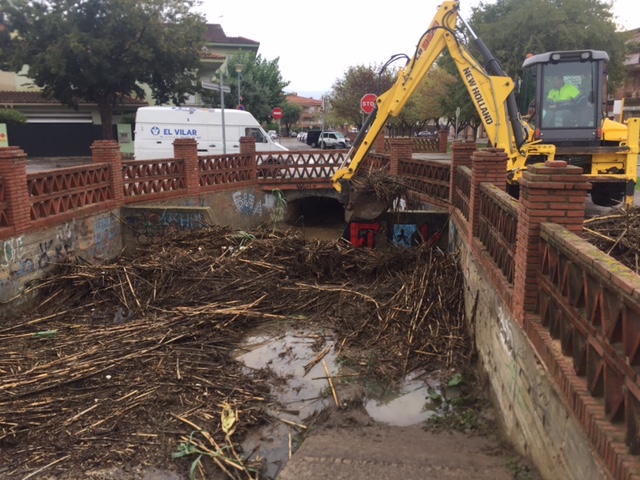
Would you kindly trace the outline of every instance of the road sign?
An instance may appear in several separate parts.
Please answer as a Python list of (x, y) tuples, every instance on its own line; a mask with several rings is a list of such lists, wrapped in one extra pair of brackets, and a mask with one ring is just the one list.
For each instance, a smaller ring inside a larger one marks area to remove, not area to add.
[[(220, 85), (202, 81), (201, 84), (202, 88), (210, 90), (219, 91), (220, 91)], [(222, 89), (223, 93), (230, 93), (230, 87), (226, 86), (223, 86)]]
[(375, 109), (377, 96), (370, 93), (363, 96), (361, 100), (360, 104), (362, 111), (368, 115)]
[(277, 107), (272, 110), (272, 117), (277, 120), (281, 119), (283, 115), (283, 112), (281, 108)]

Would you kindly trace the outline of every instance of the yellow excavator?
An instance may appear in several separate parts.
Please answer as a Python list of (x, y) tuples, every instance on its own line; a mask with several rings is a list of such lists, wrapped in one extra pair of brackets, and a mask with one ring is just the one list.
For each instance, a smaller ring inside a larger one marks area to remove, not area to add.
[[(504, 149), (508, 156), (506, 175), (507, 189), (514, 196), (518, 196), (518, 180), (529, 164), (553, 160), (565, 160), (570, 164), (582, 167), (593, 187), (590, 192), (593, 203), (610, 207), (620, 202), (632, 205), (637, 175), (640, 129), (640, 118), (631, 118), (623, 123), (606, 118), (606, 93), (608, 56), (606, 52), (594, 50), (560, 51), (531, 55), (524, 61), (522, 81), (516, 98), (514, 81), (507, 76), (487, 47), (459, 15), (459, 1), (443, 1), (427, 31), (422, 35), (413, 56), (399, 72), (393, 86), (377, 98), (375, 108), (365, 121), (345, 161), (333, 176), (333, 183), (352, 219), (371, 220), (386, 210), (387, 205), (372, 205), (370, 195), (362, 195), (362, 201), (357, 199), (351, 181), (390, 116), (398, 116), (422, 80), (443, 51), (448, 50), (475, 105), (492, 147)], [(482, 64), (475, 60), (460, 37), (459, 20), (484, 58)], [(562, 89), (563, 95), (556, 94), (550, 93), (553, 89)]]

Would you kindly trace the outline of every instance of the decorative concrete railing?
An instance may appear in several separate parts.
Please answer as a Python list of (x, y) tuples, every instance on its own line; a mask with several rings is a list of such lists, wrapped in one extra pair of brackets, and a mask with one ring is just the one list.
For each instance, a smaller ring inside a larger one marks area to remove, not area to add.
[(161, 159), (157, 160), (128, 161), (122, 163), (122, 169), (124, 196), (131, 201), (152, 200), (166, 198), (167, 194), (182, 194), (186, 193), (185, 172), (185, 161), (181, 159)]
[(518, 219), (518, 201), (492, 184), (485, 183), (481, 185), (480, 194), (480, 206), (478, 232), (479, 240), (502, 273), (509, 284), (513, 284), (515, 268), (515, 258), (516, 238)]
[(278, 153), (256, 152), (257, 174), (257, 183), (268, 188), (284, 190), (298, 188), (333, 188), (330, 180), (343, 163), (347, 154), (348, 150), (325, 150), (315, 151), (306, 150), (302, 151), (291, 151)]
[(437, 136), (432, 138), (426, 137), (385, 137), (383, 132), (380, 133), (375, 141), (380, 152), (389, 152), (391, 149), (391, 140), (398, 139), (402, 139), (411, 140), (412, 146), (412, 151), (418, 153), (424, 152), (441, 153), (446, 153), (448, 148), (448, 132), (445, 128), (437, 132)]
[(456, 170), (455, 182), (452, 182), (453, 187), (450, 192), (452, 196), (452, 203), (454, 207), (460, 211), (466, 221), (469, 221), (470, 207), (471, 177), (471, 172), (470, 168), (462, 166), (458, 166)]
[(640, 369), (640, 277), (599, 250), (558, 225), (542, 223), (539, 248), (541, 261), (536, 276), (539, 287), (535, 314), (525, 317), (525, 330), (579, 420), (584, 426), (599, 457), (603, 460), (614, 478), (632, 478), (631, 471), (637, 475), (640, 470), (637, 456), (640, 452), (640, 382), (638, 376)]
[(450, 195), (450, 164), (443, 162), (425, 160), (421, 160), (410, 158), (401, 158), (399, 164), (399, 168), (398, 175), (407, 181), (408, 187), (413, 191), (421, 193), (440, 200), (449, 201)]

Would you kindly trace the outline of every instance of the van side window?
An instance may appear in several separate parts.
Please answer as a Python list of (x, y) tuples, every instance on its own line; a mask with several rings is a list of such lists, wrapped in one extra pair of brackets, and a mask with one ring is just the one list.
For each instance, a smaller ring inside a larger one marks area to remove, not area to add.
[(256, 143), (268, 143), (268, 141), (261, 131), (260, 129), (249, 127), (245, 129), (245, 136), (252, 136), (256, 139)]

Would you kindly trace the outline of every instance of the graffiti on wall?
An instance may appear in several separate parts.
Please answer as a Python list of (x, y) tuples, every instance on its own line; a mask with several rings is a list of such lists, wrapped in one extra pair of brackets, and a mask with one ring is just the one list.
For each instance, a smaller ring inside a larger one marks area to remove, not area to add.
[(441, 232), (430, 233), (428, 224), (424, 223), (420, 225), (416, 223), (397, 223), (377, 222), (369, 223), (351, 222), (349, 228), (350, 236), (349, 240), (353, 246), (360, 248), (363, 247), (372, 248), (376, 248), (376, 240), (380, 239), (386, 242), (390, 241), (396, 246), (410, 248), (427, 242), (432, 245), (437, 243), (441, 237)]
[(255, 194), (237, 191), (232, 194), (232, 200), (235, 205), (238, 212), (240, 213), (252, 215), (262, 215), (263, 211), (261, 202), (256, 200)]
[(140, 210), (136, 210), (134, 214), (125, 217), (125, 221), (133, 235), (139, 243), (144, 245), (152, 243), (173, 231), (189, 230), (199, 228), (209, 224), (203, 212), (196, 210), (185, 210), (159, 209), (150, 211)]
[(93, 260), (105, 257), (109, 250), (119, 251), (121, 247), (119, 220), (114, 216), (110, 214), (100, 216), (83, 218), (60, 224), (55, 227), (39, 233), (7, 239), (3, 241), (0, 262), (0, 300), (6, 300), (21, 292), (26, 284), (33, 278), (41, 276), (43, 272), (53, 265), (59, 263), (71, 257), (81, 257)]

